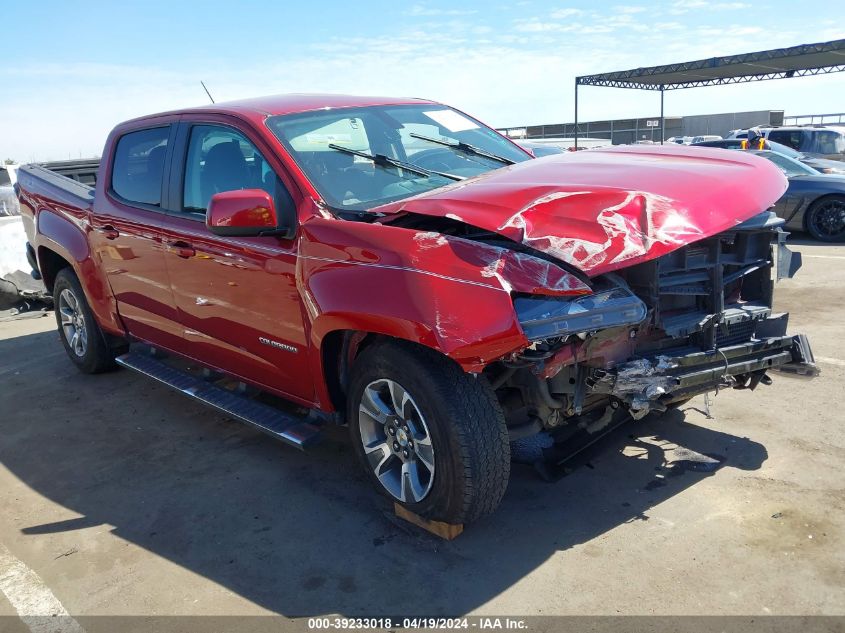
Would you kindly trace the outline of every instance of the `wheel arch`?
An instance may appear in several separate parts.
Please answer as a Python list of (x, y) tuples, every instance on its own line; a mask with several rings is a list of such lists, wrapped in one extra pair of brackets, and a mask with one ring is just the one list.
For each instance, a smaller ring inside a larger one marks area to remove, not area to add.
[(326, 390), (326, 396), (335, 411), (345, 412), (348, 385), (351, 379), (351, 369), (356, 359), (364, 350), (379, 342), (396, 341), (409, 346), (433, 351), (459, 366), (459, 364), (445, 354), (435, 345), (426, 345), (406, 336), (399, 335), (395, 332), (389, 333), (365, 329), (357, 329), (353, 327), (348, 327), (331, 330), (325, 333), (321, 339), (319, 358), (320, 366), (318, 371)]
[(51, 248), (42, 245), (37, 248), (37, 258), (39, 270), (48, 292), (52, 293), (56, 277), (61, 270), (68, 267), (73, 268), (72, 264), (67, 258)]

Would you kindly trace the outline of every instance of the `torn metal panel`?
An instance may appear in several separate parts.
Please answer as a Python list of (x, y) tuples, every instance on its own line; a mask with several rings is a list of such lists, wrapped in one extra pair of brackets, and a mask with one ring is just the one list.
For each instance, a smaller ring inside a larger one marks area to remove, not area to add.
[(633, 417), (637, 419), (646, 415), (656, 401), (664, 395), (674, 390), (677, 385), (677, 379), (666, 373), (679, 365), (667, 356), (659, 356), (653, 360), (639, 359), (620, 364), (612, 373), (606, 373), (594, 384), (593, 391), (606, 393), (627, 403)]

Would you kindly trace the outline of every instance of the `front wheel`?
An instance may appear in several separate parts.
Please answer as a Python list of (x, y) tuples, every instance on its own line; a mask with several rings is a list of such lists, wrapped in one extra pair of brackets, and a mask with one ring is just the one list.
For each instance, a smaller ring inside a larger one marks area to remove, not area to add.
[(825, 242), (840, 242), (845, 241), (845, 196), (828, 196), (813, 203), (807, 211), (806, 226), (809, 233), (817, 240)]
[(373, 482), (382, 492), (415, 513), (426, 518), (454, 524), (468, 523), (496, 509), (506, 489), (510, 471), (510, 453), (507, 430), (500, 406), (486, 379), (466, 374), (457, 364), (433, 351), (401, 342), (384, 342), (365, 348), (354, 364), (347, 411), (352, 442), (359, 459)]
[(53, 288), (54, 308), (60, 337), (70, 359), (83, 373), (99, 373), (116, 368), (113, 354), (107, 344), (104, 336), (87, 302), (79, 280), (71, 269), (65, 267), (57, 274)]

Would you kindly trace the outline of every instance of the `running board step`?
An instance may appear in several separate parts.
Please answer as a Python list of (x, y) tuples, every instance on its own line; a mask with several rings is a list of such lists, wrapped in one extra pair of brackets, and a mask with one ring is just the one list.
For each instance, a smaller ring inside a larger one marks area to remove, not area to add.
[(130, 352), (115, 358), (117, 364), (150, 377), (191, 397), (215, 408), (231, 416), (295, 447), (303, 450), (312, 445), (321, 437), (320, 429), (301, 417), (293, 415), (257, 401), (238, 395), (174, 368), (150, 356), (135, 352)]

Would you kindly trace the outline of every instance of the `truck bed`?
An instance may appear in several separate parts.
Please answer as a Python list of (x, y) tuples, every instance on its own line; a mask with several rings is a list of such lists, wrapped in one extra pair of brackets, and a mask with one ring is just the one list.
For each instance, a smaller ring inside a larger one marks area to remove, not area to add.
[(18, 171), (18, 181), (16, 186), (26, 194), (48, 199), (60, 203), (84, 209), (90, 208), (94, 200), (94, 188), (68, 177), (36, 164), (22, 165)]

